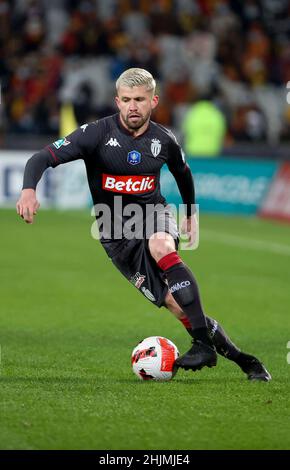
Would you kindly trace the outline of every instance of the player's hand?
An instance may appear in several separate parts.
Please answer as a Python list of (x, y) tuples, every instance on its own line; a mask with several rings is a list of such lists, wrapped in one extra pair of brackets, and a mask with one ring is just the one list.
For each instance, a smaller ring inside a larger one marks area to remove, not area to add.
[(186, 246), (189, 247), (193, 246), (197, 238), (198, 232), (198, 222), (196, 214), (194, 214), (189, 217), (185, 217), (182, 221), (181, 228), (181, 233), (187, 235), (188, 237), (188, 242)]
[(34, 189), (23, 189), (20, 198), (16, 204), (17, 213), (24, 219), (26, 223), (31, 224), (33, 223), (34, 217), (35, 216), (40, 205), (36, 198), (36, 193)]

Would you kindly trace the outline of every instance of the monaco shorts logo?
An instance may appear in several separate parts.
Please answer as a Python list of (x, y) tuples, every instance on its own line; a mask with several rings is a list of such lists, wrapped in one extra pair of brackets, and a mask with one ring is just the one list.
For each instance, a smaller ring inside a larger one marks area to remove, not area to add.
[(145, 280), (146, 276), (141, 274), (139, 273), (141, 272), (137, 272), (135, 275), (130, 278), (130, 282), (136, 286), (139, 290), (142, 284)]
[(102, 189), (113, 192), (117, 193), (126, 194), (142, 194), (154, 191), (155, 187), (155, 176), (153, 175), (148, 176), (136, 175), (114, 175), (102, 174)]
[(182, 281), (182, 282), (174, 284), (169, 290), (170, 290), (170, 293), (172, 293), (179, 290), (189, 286), (190, 285), (190, 281)]
[(145, 287), (144, 286), (140, 288), (143, 293), (150, 301), (155, 302), (156, 300), (156, 299), (150, 290)]

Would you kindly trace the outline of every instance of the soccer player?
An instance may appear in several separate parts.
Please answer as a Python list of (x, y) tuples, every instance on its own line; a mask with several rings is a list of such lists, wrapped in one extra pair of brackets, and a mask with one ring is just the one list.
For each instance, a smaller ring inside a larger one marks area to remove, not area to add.
[[(82, 126), (68, 136), (55, 142), (32, 156), (28, 161), (25, 168), (23, 188), (17, 207), (18, 214), (28, 223), (32, 223), (39, 206), (36, 196), (36, 186), (46, 168), (79, 159), (84, 159), (90, 189), (100, 230), (100, 240), (109, 257), (122, 274), (142, 292), (157, 307), (165, 306), (181, 321), (192, 337), (192, 347), (176, 360), (176, 367), (195, 370), (216, 365), (218, 353), (237, 364), (247, 375), (250, 380), (270, 381), (271, 376), (262, 363), (255, 357), (240, 351), (227, 336), (219, 324), (204, 313), (196, 280), (189, 267), (185, 265), (178, 253), (179, 235), (176, 222), (160, 190), (160, 169), (166, 162), (177, 183), (186, 211), (181, 230), (188, 235), (189, 244), (193, 244), (196, 232), (195, 195), (193, 178), (182, 151), (173, 134), (162, 126), (150, 120), (152, 111), (158, 104), (158, 97), (155, 93), (155, 81), (150, 73), (144, 69), (134, 68), (125, 71), (116, 82), (117, 95), (115, 99), (119, 113)], [(132, 219), (132, 203), (136, 213)]]

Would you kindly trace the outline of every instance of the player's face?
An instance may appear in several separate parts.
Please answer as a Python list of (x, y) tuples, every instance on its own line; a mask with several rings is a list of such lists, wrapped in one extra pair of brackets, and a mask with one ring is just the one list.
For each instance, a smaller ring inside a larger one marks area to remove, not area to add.
[(152, 94), (152, 91), (148, 91), (145, 85), (135, 87), (119, 86), (118, 95), (116, 98), (116, 103), (119, 109), (122, 123), (129, 131), (145, 130), (148, 124), (152, 110), (158, 105), (158, 96)]

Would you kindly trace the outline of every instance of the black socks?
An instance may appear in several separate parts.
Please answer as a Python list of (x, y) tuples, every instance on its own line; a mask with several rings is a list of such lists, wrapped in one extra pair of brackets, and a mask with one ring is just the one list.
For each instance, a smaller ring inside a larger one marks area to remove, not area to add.
[(168, 282), (169, 290), (177, 303), (181, 308), (187, 317), (191, 325), (192, 335), (195, 340), (199, 340), (207, 344), (212, 346), (212, 341), (209, 336), (209, 332), (205, 316), (202, 307), (198, 287), (195, 278), (191, 272), (182, 261), (176, 252), (172, 252), (164, 257), (158, 262), (158, 266), (164, 271)]
[[(206, 316), (206, 319), (208, 327), (208, 333), (217, 352), (224, 357), (235, 362), (241, 366), (248, 360), (248, 355), (242, 353), (238, 347), (232, 342), (218, 322), (210, 317)], [(194, 338), (194, 333), (190, 327), (190, 325), (187, 319), (180, 319), (190, 335)]]

